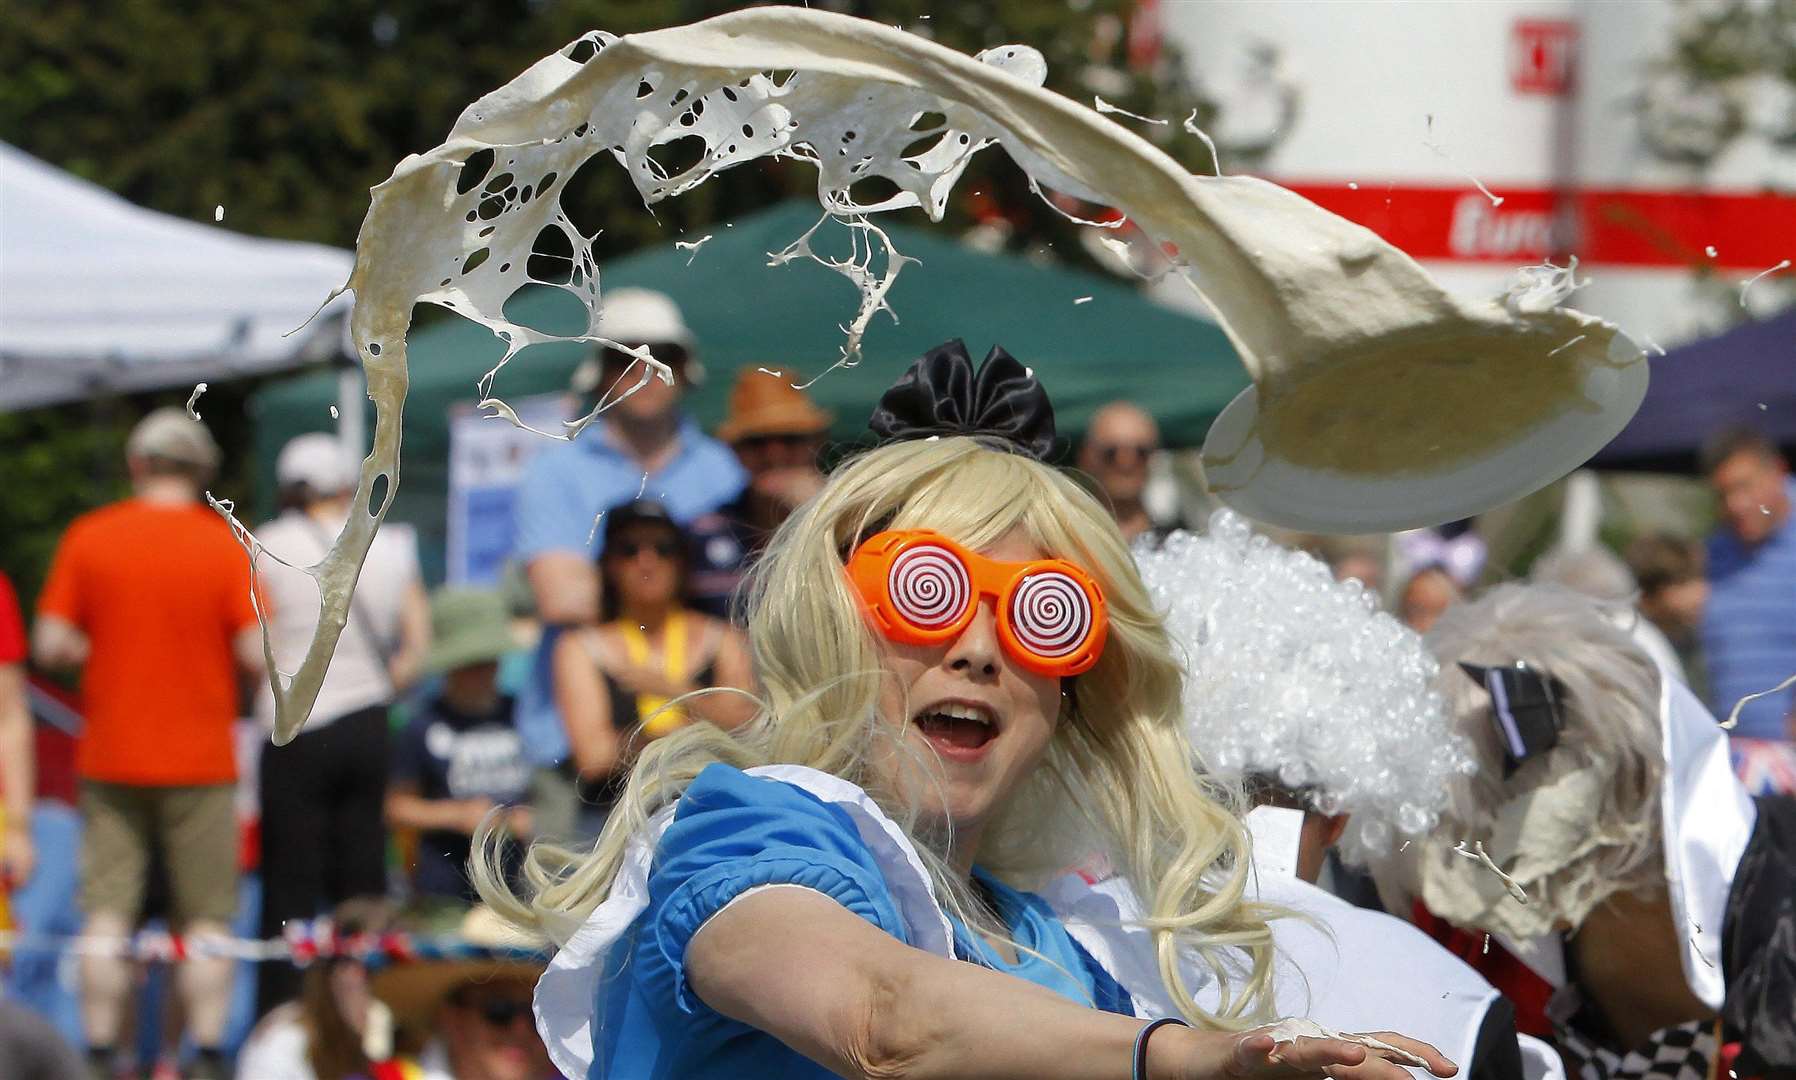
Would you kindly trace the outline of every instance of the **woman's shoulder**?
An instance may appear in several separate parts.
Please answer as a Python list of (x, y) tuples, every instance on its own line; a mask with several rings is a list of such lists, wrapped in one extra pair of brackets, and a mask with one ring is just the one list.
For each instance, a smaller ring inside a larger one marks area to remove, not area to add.
[(674, 810), (675, 823), (700, 815), (751, 810), (827, 820), (852, 827), (853, 819), (838, 806), (843, 800), (872, 802), (859, 787), (846, 780), (802, 766), (762, 766), (747, 771), (720, 761), (707, 764), (685, 788)]
[(257, 1024), (248, 1036), (239, 1054), (237, 1077), (260, 1080), (311, 1080), (313, 1073), (307, 1059), (308, 1041), (301, 1009), (297, 1002), (288, 1002), (275, 1008)]
[(621, 651), (620, 639), (615, 629), (606, 624), (590, 625), (568, 627), (558, 634), (554, 646), (557, 651), (564, 651), (585, 657), (602, 666), (603, 659), (615, 651)]
[(705, 767), (685, 790), (660, 841), (659, 860), (679, 852), (786, 848), (812, 848), (855, 863), (881, 878), (910, 933), (911, 944), (946, 955), (951, 951), (951, 931), (934, 895), (933, 886), (913, 841), (868, 793), (852, 781), (813, 768), (788, 764), (764, 765), (745, 770), (715, 762)]

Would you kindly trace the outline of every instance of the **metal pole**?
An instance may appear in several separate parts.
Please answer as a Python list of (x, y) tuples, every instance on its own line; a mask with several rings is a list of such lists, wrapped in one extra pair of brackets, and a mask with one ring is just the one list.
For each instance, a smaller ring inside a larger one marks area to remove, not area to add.
[(343, 448), (359, 462), (367, 453), (365, 410), (367, 397), (360, 365), (352, 362), (340, 368), (338, 377), (337, 432)]

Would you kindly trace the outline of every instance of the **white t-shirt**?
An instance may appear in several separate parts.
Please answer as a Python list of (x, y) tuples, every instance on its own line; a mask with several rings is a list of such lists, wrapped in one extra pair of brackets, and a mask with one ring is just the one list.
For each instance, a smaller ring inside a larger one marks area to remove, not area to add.
[[(238, 1054), (236, 1080), (317, 1080), (309, 1060), (309, 1039), (301, 1009), (296, 1001), (275, 1007), (251, 1032)], [(394, 1020), (388, 1006), (376, 1000), (370, 1007), (367, 1033), (364, 1037), (364, 1053), (377, 1060), (386, 1060), (392, 1050)], [(417, 1061), (419, 1080), (455, 1080), (449, 1070), (446, 1051), (440, 1041), (431, 1039)]]
[[(306, 728), (310, 732), (354, 711), (390, 702), (395, 694), (385, 661), (397, 646), (405, 594), (421, 577), (415, 534), (408, 528), (387, 523), (377, 532), (359, 577), (351, 609)], [(311, 566), (323, 558), (345, 522), (321, 522), (292, 510), (255, 531), (267, 554), (258, 562), (262, 591), (272, 609), (267, 615), (276, 668), (290, 674), (300, 665), (318, 622), (319, 591), (314, 577), (278, 562), (271, 555), (299, 567)], [(264, 682), (256, 698), (256, 717), (266, 728), (273, 728), (273, 694)]]

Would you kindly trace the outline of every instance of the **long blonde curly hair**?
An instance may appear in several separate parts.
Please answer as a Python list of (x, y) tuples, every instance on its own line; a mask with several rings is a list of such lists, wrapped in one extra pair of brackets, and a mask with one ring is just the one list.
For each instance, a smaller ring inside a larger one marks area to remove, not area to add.
[[(588, 851), (537, 843), (524, 858), (522, 895), (507, 888), (489, 829), (479, 835), (472, 875), (484, 901), (525, 930), (562, 942), (608, 894), (630, 838), (714, 761), (737, 767), (795, 763), (839, 776), (862, 787), (915, 839), (941, 903), (967, 925), (1002, 934), (971, 896), (968, 882), (946, 865), (941, 842), (918, 831), (919, 808), (868, 765), (901, 738), (903, 717), (876, 717), (882, 681), (879, 647), (842, 567), (857, 541), (882, 529), (931, 528), (977, 550), (1017, 529), (1045, 554), (1088, 567), (1106, 595), (1111, 633), (1101, 661), (1071, 682), (1058, 725), (1040, 764), (1008, 798), (982, 836), (977, 862), (1000, 878), (1025, 889), (1100, 855), (1139, 895), (1164, 986), (1188, 1020), (1224, 1029), (1244, 1029), (1269, 1015), (1273, 943), (1264, 908), (1245, 899), (1250, 866), (1238, 795), (1199, 776), (1182, 732), (1179, 666), (1115, 522), (1094, 498), (1065, 475), (1032, 459), (964, 437), (894, 443), (868, 452), (837, 469), (821, 493), (779, 528), (752, 572), (747, 588), (749, 639), (762, 694), (756, 719), (731, 733), (698, 723), (645, 746), (597, 842)], [(1180, 969), (1194, 955), (1212, 970), (1221, 990), (1216, 1009), (1201, 1008)]]

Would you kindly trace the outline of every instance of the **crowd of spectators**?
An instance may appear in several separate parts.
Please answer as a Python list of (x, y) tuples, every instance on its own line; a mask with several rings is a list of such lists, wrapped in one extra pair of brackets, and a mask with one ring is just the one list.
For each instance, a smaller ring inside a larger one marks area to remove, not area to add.
[[(475, 953), (397, 966), (346, 953), (302, 968), (279, 959), (255, 965), (255, 1029), (239, 1053), (238, 1076), (300, 1080), (423, 1075), (438, 1080), (526, 1080), (551, 1074), (528, 1015), (528, 984), (541, 963), (506, 951), (476, 903), (466, 870), (473, 833), (496, 815), (513, 840), (591, 841), (643, 745), (687, 723), (735, 727), (754, 715), (754, 670), (738, 616), (746, 572), (772, 532), (823, 485), (820, 457), (834, 416), (813, 403), (790, 368), (749, 367), (735, 373), (726, 420), (708, 435), (681, 410), (683, 394), (705, 377), (696, 341), (669, 297), (636, 288), (608, 292), (602, 330), (612, 342), (576, 373), (575, 388), (598, 417), (590, 432), (533, 457), (517, 494), (515, 556), (527, 589), (527, 634), (499, 591), (450, 586), (427, 595), (413, 535), (392, 526), (377, 534), (308, 725), (287, 745), (263, 744), (253, 766), (255, 827), (244, 844), (233, 728), (242, 709), (271, 731), (274, 705), (263, 672), (297, 668), (318, 622), (319, 586), (310, 573), (351, 514), (358, 464), (331, 436), (300, 436), (278, 456), (279, 514), (254, 532), (255, 573), (228, 525), (201, 500), (220, 453), (204, 425), (178, 408), (151, 413), (126, 447), (133, 495), (70, 524), (38, 601), (29, 654), (43, 669), (80, 671), (84, 724), (78, 751), (81, 871), (80, 1023), (91, 1077), (122, 1076), (140, 964), (115, 946), (156, 915), (190, 943), (173, 979), (191, 1078), (225, 1077), (234, 962), (200, 943), (231, 936), (243, 864), (260, 877), (255, 936), (276, 940), (326, 916), (342, 935), (377, 935), (399, 927), (457, 937)], [(1621, 559), (1600, 551), (1556, 552), (1535, 573), (1611, 601), (1647, 647), (1722, 714), (1796, 670), (1796, 539), (1788, 468), (1774, 445), (1748, 431), (1723, 434), (1703, 459), (1719, 522), (1706, 544), (1661, 532), (1636, 538)], [(1477, 588), (1486, 552), (1464, 523), (1383, 543), (1343, 538), (1318, 549), (1343, 578), (1358, 578), (1420, 632)], [(1131, 539), (1155, 540), (1183, 523), (1151, 512), (1150, 473), (1164, 451), (1152, 416), (1116, 401), (1095, 410), (1073, 462)], [(30, 717), (24, 700), (26, 638), (9, 583), (0, 576), (0, 872), (15, 885), (32, 876)], [(1754, 790), (1796, 790), (1796, 730), (1789, 691), (1748, 702), (1733, 733), (1740, 774)], [(665, 377), (636, 356), (643, 347), (666, 367)]]
[[(1530, 579), (1578, 591), (1609, 604), (1619, 622), (1649, 656), (1684, 681), (1720, 717), (1730, 717), (1730, 746), (1738, 775), (1752, 794), (1796, 792), (1796, 695), (1787, 681), (1796, 670), (1796, 527), (1791, 520), (1796, 491), (1786, 459), (1774, 443), (1751, 427), (1735, 427), (1716, 433), (1704, 447), (1698, 462), (1713, 497), (1715, 526), (1704, 540), (1656, 530), (1634, 538), (1619, 555), (1598, 544), (1546, 552), (1533, 564)], [(1407, 539), (1411, 568), (1394, 591), (1393, 612), (1407, 625), (1425, 634), (1449, 607), (1464, 600), (1478, 584), (1490, 584), (1481, 554), (1469, 558), (1468, 534), (1451, 528)], [(1326, 552), (1337, 576), (1359, 578), (1375, 591), (1383, 568), (1344, 547)]]
[[(43, 669), (79, 674), (85, 724), (77, 741), (81, 833), (79, 1023), (87, 1076), (228, 1076), (233, 1048), (239, 1076), (325, 1079), (422, 1075), (437, 1080), (524, 1080), (549, 1074), (527, 1007), (530, 962), (511, 957), (377, 966), (356, 955), (257, 962), (242, 994), (255, 1028), (240, 1049), (229, 1045), (234, 983), (248, 971), (206, 939), (306, 940), (317, 926), (334, 926), (333, 940), (400, 930), (470, 943), (469, 920), (487, 927), (466, 875), (472, 834), (495, 813), (512, 839), (591, 840), (642, 745), (686, 723), (741, 724), (754, 711), (752, 669), (733, 603), (747, 566), (782, 520), (822, 485), (819, 457), (832, 418), (798, 388), (795, 371), (742, 370), (715, 438), (680, 412), (682, 393), (703, 376), (694, 340), (672, 300), (642, 289), (608, 293), (604, 330), (616, 341), (575, 374), (575, 388), (602, 416), (585, 437), (535, 457), (517, 495), (515, 552), (529, 590), (525, 635), (500, 591), (449, 586), (427, 595), (413, 533), (391, 524), (376, 535), (308, 724), (286, 745), (272, 745), (274, 699), (263, 673), (294, 671), (311, 643), (321, 606), (314, 566), (347, 522), (359, 474), (355, 457), (330, 435), (301, 435), (276, 460), (279, 513), (253, 531), (254, 564), (203, 495), (220, 459), (206, 425), (179, 409), (158, 409), (137, 426), (126, 449), (133, 494), (70, 524), (37, 607), (29, 654)], [(0, 578), (0, 866), (11, 884), (31, 878), (32, 724), (24, 690), (27, 641), (9, 583)], [(154, 919), (182, 941), (161, 1062), (132, 1059), (149, 964), (126, 946)], [(241, 760), (232, 732), (246, 712), (260, 735), (252, 758)], [(650, 378), (631, 350), (646, 345), (670, 375)], [(239, 910), (243, 869), (255, 873), (248, 919)], [(522, 654), (531, 660), (513, 680), (501, 668)], [(27, 1031), (29, 1016), (7, 1015), (8, 1030)]]

